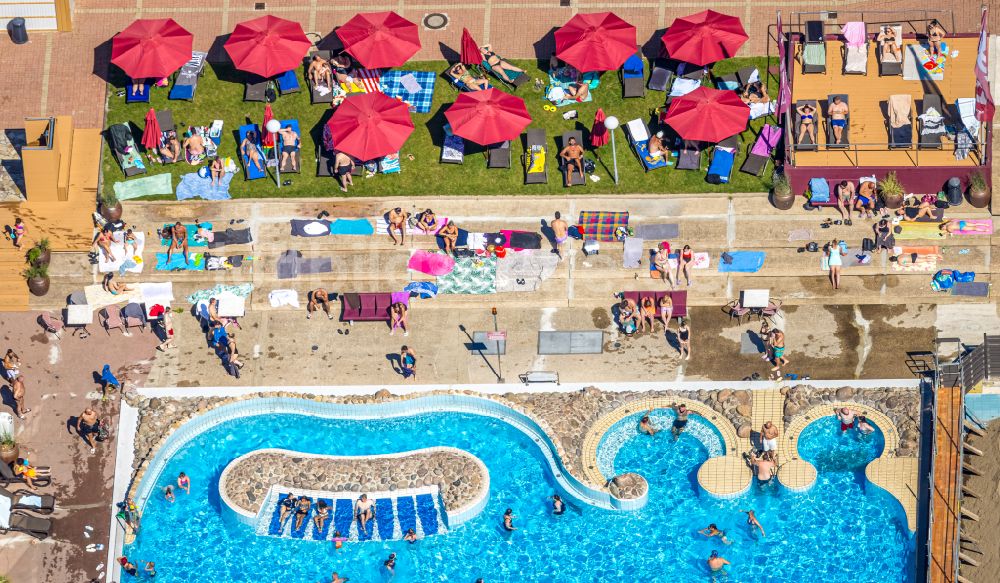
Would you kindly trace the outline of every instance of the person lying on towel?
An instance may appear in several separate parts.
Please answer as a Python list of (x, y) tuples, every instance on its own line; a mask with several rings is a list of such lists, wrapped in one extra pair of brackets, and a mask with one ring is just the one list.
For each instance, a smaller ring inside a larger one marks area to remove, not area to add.
[(287, 125), (278, 131), (282, 144), (281, 166), (285, 166), (287, 162), (291, 159), (291, 166), (293, 170), (298, 170), (296, 158), (293, 154), (297, 152), (299, 148), (298, 144), (299, 136), (293, 129), (291, 125)]
[(187, 161), (193, 165), (200, 163), (206, 156), (204, 140), (200, 135), (187, 133), (183, 145)]
[(159, 153), (163, 162), (176, 162), (180, 159), (181, 153), (181, 145), (177, 138), (176, 132), (172, 131), (168, 132), (159, 149)]

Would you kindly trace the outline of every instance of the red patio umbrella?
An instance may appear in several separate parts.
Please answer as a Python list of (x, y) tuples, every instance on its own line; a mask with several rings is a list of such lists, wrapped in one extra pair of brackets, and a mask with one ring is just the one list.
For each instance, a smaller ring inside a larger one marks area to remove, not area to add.
[(301, 66), (303, 58), (312, 46), (299, 23), (268, 15), (237, 24), (224, 46), (237, 69), (268, 78), (281, 74)]
[(740, 100), (737, 92), (712, 89), (702, 86), (686, 95), (674, 98), (662, 121), (670, 125), (682, 139), (710, 142), (718, 142), (746, 129), (749, 118), (749, 107)]
[(556, 46), (556, 56), (581, 72), (617, 70), (632, 55), (637, 51), (636, 28), (611, 12), (598, 13), (578, 13), (562, 27), (554, 33)]
[(327, 124), (336, 149), (344, 152), (362, 161), (372, 160), (397, 152), (412, 132), (414, 128), (407, 104), (380, 93), (363, 93), (349, 96), (336, 110)]
[(274, 146), (274, 136), (266, 130), (267, 123), (274, 118), (273, 111), (269, 102), (265, 106), (261, 128), (262, 136), (260, 136), (262, 148), (270, 148)]
[(706, 10), (696, 14), (676, 19), (662, 36), (662, 42), (671, 58), (701, 66), (716, 62), (734, 56), (739, 48), (749, 39), (739, 18), (710, 10)]
[(609, 132), (604, 123), (606, 117), (602, 108), (598, 108), (595, 114), (594, 124), (593, 124), (590, 135), (590, 142), (593, 147), (599, 147), (607, 144), (609, 140)]
[(155, 151), (159, 146), (161, 134), (161, 130), (155, 112), (154, 108), (150, 108), (145, 118), (145, 126), (141, 141), (142, 145), (149, 151)]
[(454, 103), (444, 112), (452, 129), (453, 133), (481, 145), (487, 145), (515, 139), (530, 123), (532, 119), (526, 108), (524, 100), (493, 88), (481, 91), (460, 93)]
[(463, 64), (468, 65), (479, 65), (482, 61), (482, 55), (477, 44), (467, 29), (463, 28), (461, 39), (461, 54), (460, 59)]
[(138, 19), (112, 38), (112, 62), (132, 78), (163, 78), (173, 73), (192, 58), (193, 35), (172, 19)]
[(366, 68), (387, 68), (401, 66), (421, 48), (417, 25), (394, 12), (375, 12), (373, 13), (358, 13), (342, 26), (336, 29), (336, 33), (343, 43), (344, 49)]

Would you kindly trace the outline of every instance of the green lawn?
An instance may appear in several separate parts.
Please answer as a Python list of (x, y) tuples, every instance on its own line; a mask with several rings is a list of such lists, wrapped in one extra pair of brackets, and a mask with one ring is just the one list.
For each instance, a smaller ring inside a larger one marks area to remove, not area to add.
[[(347, 196), (420, 195), (567, 194), (553, 160), (549, 162), (548, 185), (523, 185), (522, 143), (513, 145), (511, 170), (487, 169), (481, 148), (468, 142), (464, 165), (439, 164), (445, 110), (458, 94), (447, 81), (439, 76), (436, 81), (432, 113), (412, 115), (416, 128), (401, 151), (402, 174), (355, 179), (355, 186)], [(743, 135), (743, 143), (730, 184), (714, 185), (704, 182), (705, 171), (678, 171), (670, 167), (644, 173), (620, 129), (616, 133), (619, 185), (612, 180), (612, 153), (610, 144), (586, 155), (597, 160), (597, 175), (602, 179), (573, 189), (578, 193), (678, 193), (766, 191), (770, 187), (769, 175), (762, 180), (738, 171), (749, 145), (765, 118), (755, 120)], [(225, 125), (220, 154), (236, 158), (237, 143), (234, 132), (249, 119), (260, 125), (264, 104), (243, 102), (243, 85), (239, 83), (240, 73), (224, 66), (207, 66), (193, 102), (167, 100), (167, 89), (154, 89), (151, 104), (155, 109), (170, 108), (177, 126), (209, 125), (213, 119), (224, 119)], [(229, 192), (236, 198), (342, 196), (333, 179), (315, 177), (315, 142), (320, 138), (322, 121), (328, 119), (329, 107), (321, 104), (311, 105), (306, 87), (301, 92), (279, 97), (272, 106), (278, 119), (298, 118), (302, 129), (302, 174), (281, 176), (293, 183), (278, 190), (271, 178), (245, 182), (241, 171), (234, 179)], [(545, 128), (551, 150), (556, 148), (555, 138), (568, 129), (583, 129), (586, 140), (596, 109), (601, 106), (607, 115), (615, 115), (623, 123), (638, 117), (653, 122), (653, 110), (664, 103), (665, 93), (648, 91), (645, 98), (623, 99), (618, 73), (605, 72), (591, 102), (563, 108), (555, 112), (544, 111), (541, 93), (527, 83), (516, 93), (524, 99), (534, 120), (531, 127)], [(113, 86), (109, 94), (107, 124), (132, 121), (140, 133), (150, 104), (125, 104)], [(767, 59), (761, 58), (733, 58), (715, 65), (714, 74), (722, 75), (753, 64), (766, 76)], [(108, 191), (125, 176), (106, 147), (103, 162), (103, 188)], [(171, 166), (147, 165), (148, 173), (173, 172), (175, 188), (181, 175), (197, 169), (182, 162)], [(411, 63), (410, 70), (445, 71), (445, 61)], [(546, 79), (534, 61), (517, 61), (534, 78)], [(580, 113), (577, 120), (565, 121), (561, 113), (574, 108)], [(776, 93), (772, 79), (771, 96)]]

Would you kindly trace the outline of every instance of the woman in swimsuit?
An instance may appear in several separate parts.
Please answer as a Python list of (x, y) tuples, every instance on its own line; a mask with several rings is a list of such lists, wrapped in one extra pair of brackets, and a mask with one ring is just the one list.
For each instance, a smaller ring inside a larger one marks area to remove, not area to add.
[(401, 302), (396, 302), (390, 306), (389, 312), (390, 310), (391, 326), (390, 335), (393, 335), (396, 328), (402, 328), (404, 337), (408, 335), (408, 328), (407, 324), (408, 310), (406, 305)]
[(235, 340), (235, 334), (229, 334), (225, 340), (226, 348), (230, 358), (230, 362), (238, 368), (243, 369), (244, 364), (240, 358), (237, 346)]
[(686, 318), (681, 320), (678, 331), (679, 353), (684, 360), (689, 360), (691, 355), (690, 340), (690, 330), (688, 326), (688, 321)]
[(947, 234), (954, 234), (957, 232), (970, 232), (992, 234), (992, 224), (987, 224), (967, 221), (967, 220), (952, 219), (941, 224), (939, 228)]
[(842, 264), (840, 241), (835, 239), (826, 246), (826, 253), (828, 260), (829, 272), (829, 277), (834, 290), (840, 289), (839, 288)]
[(936, 207), (937, 197), (929, 193), (922, 196), (919, 203), (916, 207), (917, 211), (914, 217), (910, 218), (906, 213), (904, 208), (902, 214), (902, 220), (908, 222), (914, 222), (924, 217), (933, 220)]
[(720, 537), (720, 538), (724, 544), (731, 544), (731, 542), (726, 536), (726, 531), (718, 529), (716, 525), (713, 523), (706, 528), (699, 530), (698, 533), (710, 538), (715, 537)]
[(412, 544), (416, 543), (418, 539), (417, 536), (412, 528), (408, 528), (404, 536), (404, 540)]
[(297, 508), (295, 514), (295, 522), (294, 529), (298, 531), (301, 527), (304, 520), (312, 506), (311, 498), (303, 496), (298, 499)]
[(859, 415), (857, 418), (857, 423), (856, 428), (859, 433), (862, 437), (866, 437), (870, 435), (875, 431), (875, 427), (868, 422), (867, 418), (863, 415)]
[(943, 57), (942, 46), (946, 33), (943, 27), (937, 19), (932, 19), (927, 27), (927, 34), (929, 46), (928, 53), (932, 60), (938, 61)]
[(759, 529), (761, 536), (764, 537), (766, 536), (765, 531), (760, 523), (756, 517), (754, 510), (742, 510), (740, 511), (747, 514), (747, 524), (750, 528), (751, 532), (755, 529)]
[(426, 233), (433, 233), (437, 226), (437, 219), (435, 214), (432, 210), (428, 208), (419, 215), (417, 227)]
[(184, 472), (180, 472), (177, 479), (177, 487), (184, 490), (186, 494), (190, 494), (190, 480), (188, 476)]
[(280, 502), (279, 527), (283, 528), (285, 522), (293, 513), (299, 499), (293, 495), (289, 495)]
[(320, 499), (317, 503), (317, 510), (316, 515), (312, 518), (317, 532), (323, 532), (324, 524), (329, 518), (329, 511), (326, 502)]
[(212, 160), (209, 169), (213, 186), (220, 186), (222, 177), (225, 173), (225, 167), (221, 157), (217, 157)]
[(682, 274), (686, 281), (686, 285), (690, 287), (690, 272), (693, 259), (693, 252), (690, 245), (685, 245), (679, 255), (676, 279), (678, 283)]
[(113, 280), (114, 276), (112, 272), (105, 275), (102, 286), (104, 290), (113, 295), (117, 295), (124, 292), (133, 291), (133, 288), (129, 287), (126, 283)]
[(651, 332), (653, 329), (653, 324), (656, 317), (656, 309), (652, 297), (648, 296), (644, 296), (640, 301), (639, 320), (640, 330), (645, 332), (647, 320)]
[(159, 149), (159, 153), (163, 162), (175, 163), (181, 158), (181, 145), (177, 138), (176, 131), (170, 131)]
[(668, 294), (661, 296), (657, 303), (657, 306), (659, 310), (658, 317), (664, 324), (664, 332), (669, 328), (669, 323), (672, 317), (673, 306), (672, 297)]
[(127, 229), (124, 235), (124, 245), (125, 255), (128, 256), (129, 255), (128, 251), (131, 246), (132, 249), (132, 257), (138, 255), (137, 244), (138, 246), (137, 239), (132, 229)]
[(112, 262), (116, 261), (115, 257), (110, 248), (110, 246), (113, 242), (113, 236), (110, 230), (102, 230), (95, 236), (94, 244), (104, 255), (107, 261)]
[(261, 161), (257, 133), (252, 130), (247, 132), (245, 137), (241, 144), (240, 149), (242, 155), (260, 171), (263, 172), (264, 170), (263, 162)]
[(483, 78), (473, 76), (464, 65), (460, 63), (456, 63), (448, 72), (452, 77), (466, 86), (470, 91), (480, 91), (489, 88), (489, 81)]
[(552, 495), (553, 514), (557, 515), (561, 515), (565, 513), (566, 507), (559, 494)]
[(492, 71), (505, 81), (512, 84), (514, 79), (520, 75), (511, 76), (509, 73), (518, 73), (523, 74), (524, 70), (500, 58), (496, 53), (492, 51), (491, 45), (485, 45), (479, 48), (484, 60)]
[(165, 499), (173, 504), (175, 501), (175, 496), (173, 490), (173, 485), (167, 485), (164, 490)]
[(503, 527), (505, 531), (511, 532), (517, 530), (513, 525), (513, 520), (516, 516), (513, 513), (512, 509), (507, 508), (503, 516)]
[(635, 302), (628, 298), (623, 298), (619, 305), (619, 318), (623, 331), (627, 331), (627, 322), (631, 320), (633, 325), (632, 328), (633, 332), (637, 328), (639, 323), (638, 308)]
[(798, 135), (798, 143), (802, 143), (804, 135), (808, 133), (811, 143), (816, 144), (815, 125), (814, 121), (816, 109), (810, 104), (806, 103), (796, 108), (800, 116), (800, 127)]
[(673, 270), (670, 269), (669, 258), (671, 250), (669, 242), (662, 241), (654, 257), (654, 267), (660, 272), (662, 280), (668, 283), (672, 290), (676, 282), (674, 276)]
[(2, 360), (3, 367), (6, 371), (7, 379), (12, 381), (20, 374), (19, 371), (20, 361), (19, 357), (12, 349), (8, 349)]
[(876, 40), (881, 43), (882, 51), (882, 58), (883, 62), (900, 62), (902, 59), (901, 50), (897, 43), (896, 32), (894, 28), (890, 26), (885, 26), (879, 34)]

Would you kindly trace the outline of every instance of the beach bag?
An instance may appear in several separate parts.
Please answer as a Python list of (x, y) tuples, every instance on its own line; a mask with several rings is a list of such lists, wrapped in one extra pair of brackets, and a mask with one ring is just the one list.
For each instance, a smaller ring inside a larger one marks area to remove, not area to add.
[(862, 252), (870, 252), (875, 250), (875, 241), (871, 238), (864, 238), (862, 241)]
[(104, 442), (109, 438), (109, 434), (108, 423), (105, 419), (101, 419), (98, 423), (98, 432), (96, 436), (96, 441), (100, 442)]
[(966, 283), (975, 282), (975, 272), (963, 272), (954, 270), (952, 274), (955, 282)]
[(273, 87), (269, 83), (264, 93), (265, 99), (267, 103), (271, 103), (275, 102), (277, 95)]
[(934, 291), (945, 291), (952, 288), (954, 285), (955, 281), (952, 270), (948, 269), (937, 271), (932, 279), (931, 286)]
[(636, 331), (636, 325), (635, 320), (631, 319), (625, 320), (622, 324), (622, 329), (625, 334), (628, 335), (634, 334)]
[(588, 158), (584, 158), (583, 163), (583, 169), (586, 174), (593, 174), (596, 170), (596, 164), (594, 160)]

